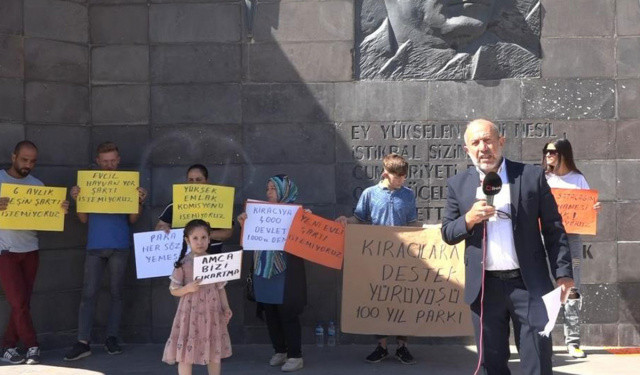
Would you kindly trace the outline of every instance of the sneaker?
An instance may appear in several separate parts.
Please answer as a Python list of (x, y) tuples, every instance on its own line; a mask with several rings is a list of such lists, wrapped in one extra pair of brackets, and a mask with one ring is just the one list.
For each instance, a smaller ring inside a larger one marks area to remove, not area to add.
[(25, 362), (25, 358), (19, 352), (18, 354), (17, 348), (8, 348), (3, 351), (1, 360), (12, 364), (21, 364)]
[(287, 360), (287, 353), (275, 353), (271, 358), (269, 362), (270, 367), (271, 366), (280, 366), (284, 365)]
[(567, 346), (567, 350), (570, 356), (574, 358), (586, 358), (586, 354), (578, 345), (574, 344), (571, 344)]
[(301, 358), (288, 358), (284, 364), (280, 369), (284, 372), (291, 372), (299, 370), (303, 368), (303, 359)]
[(366, 361), (370, 363), (377, 363), (379, 362), (388, 356), (388, 350), (379, 345), (378, 345), (374, 351), (368, 356), (366, 357)]
[(66, 361), (74, 361), (91, 355), (91, 349), (89, 345), (80, 342), (76, 342), (72, 348), (65, 354), (64, 359)]
[(34, 347), (30, 347), (27, 351), (26, 356), (26, 363), (29, 364), (39, 364), (40, 362), (40, 351), (39, 347), (35, 346)]
[(117, 354), (121, 354), (122, 350), (117, 341), (117, 338), (113, 336), (109, 336), (106, 340), (105, 344), (105, 348), (108, 354), (114, 355)]
[(406, 346), (403, 345), (396, 350), (396, 358), (402, 363), (411, 365), (416, 363), (415, 359), (414, 358), (410, 353)]

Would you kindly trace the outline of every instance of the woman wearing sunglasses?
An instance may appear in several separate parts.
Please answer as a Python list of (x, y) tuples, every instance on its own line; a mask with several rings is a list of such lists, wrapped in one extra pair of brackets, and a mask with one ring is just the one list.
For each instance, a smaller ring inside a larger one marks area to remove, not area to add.
[[(546, 172), (547, 182), (551, 188), (574, 189), (589, 189), (589, 185), (581, 172), (576, 167), (570, 142), (565, 139), (559, 139), (551, 143), (546, 144), (543, 151), (542, 165)], [(568, 353), (575, 358), (586, 358), (586, 353), (580, 349), (580, 327), (579, 314), (582, 303), (581, 296), (579, 292), (582, 254), (582, 241), (579, 234), (568, 234), (569, 245), (571, 253), (575, 287), (570, 293), (569, 298), (564, 306), (564, 332)], [(602, 207), (598, 201), (593, 207), (597, 212)]]

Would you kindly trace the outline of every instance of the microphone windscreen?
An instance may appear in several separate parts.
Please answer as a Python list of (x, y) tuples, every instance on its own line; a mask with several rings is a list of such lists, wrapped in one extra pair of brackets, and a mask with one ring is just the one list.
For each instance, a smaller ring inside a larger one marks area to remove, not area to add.
[(487, 196), (491, 196), (495, 195), (499, 193), (502, 187), (502, 181), (499, 175), (495, 172), (490, 172), (486, 174), (486, 175), (482, 183), (482, 187), (483, 193)]

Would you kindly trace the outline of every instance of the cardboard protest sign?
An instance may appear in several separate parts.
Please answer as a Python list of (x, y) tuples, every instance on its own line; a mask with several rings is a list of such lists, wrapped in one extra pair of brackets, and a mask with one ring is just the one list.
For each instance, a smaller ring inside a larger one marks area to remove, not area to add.
[(238, 251), (211, 255), (198, 256), (194, 257), (194, 280), (202, 280), (201, 285), (231, 280), (240, 279), (242, 256), (242, 250)]
[(165, 276), (170, 276), (174, 268), (174, 263), (178, 260), (184, 238), (183, 234), (184, 228), (172, 229), (168, 234), (163, 231), (152, 231), (148, 232), (134, 233), (134, 249), (136, 266), (137, 278), (140, 279)]
[(245, 210), (247, 217), (243, 226), (241, 237), (241, 244), (245, 250), (284, 250), (284, 245), (286, 241), (291, 224), (297, 212), (300, 208), (300, 205), (268, 203), (264, 203), (252, 201), (246, 201)]
[(66, 198), (67, 188), (2, 183), (0, 189), (0, 197), (4, 197), (11, 198), (6, 210), (0, 212), (0, 229), (25, 230), (58, 231), (64, 231), (64, 220), (65, 214), (61, 204)]
[(303, 210), (298, 210), (291, 225), (284, 248), (287, 252), (305, 259), (331, 268), (340, 269), (342, 268), (344, 245), (344, 226), (334, 221), (325, 219), (319, 216), (308, 213)]
[(234, 200), (235, 188), (231, 187), (206, 184), (175, 184), (173, 187), (173, 218), (172, 227), (184, 227), (190, 221), (196, 219), (201, 219), (208, 222), (212, 228), (226, 229), (232, 227), (233, 205)]
[(125, 171), (78, 171), (77, 183), (80, 188), (80, 192), (77, 198), (77, 212), (86, 213), (116, 213), (125, 214), (138, 213), (139, 205), (139, 194), (137, 190), (139, 186), (139, 172)]
[(564, 189), (552, 188), (551, 190), (558, 206), (559, 211), (562, 217), (563, 224), (567, 233), (595, 235), (597, 228), (597, 213), (593, 207), (598, 200), (598, 190), (576, 189)]
[(342, 330), (347, 333), (393, 335), (428, 336), (464, 336), (473, 334), (469, 307), (464, 302), (464, 242), (452, 246), (443, 243), (439, 227), (420, 228), (408, 227), (392, 227), (365, 225), (348, 225), (346, 230), (343, 281), (341, 321)]

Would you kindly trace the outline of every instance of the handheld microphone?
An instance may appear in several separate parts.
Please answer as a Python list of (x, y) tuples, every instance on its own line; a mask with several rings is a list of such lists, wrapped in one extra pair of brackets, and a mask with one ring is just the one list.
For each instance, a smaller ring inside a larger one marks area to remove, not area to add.
[(498, 194), (502, 187), (502, 181), (499, 175), (495, 172), (490, 172), (486, 174), (486, 175), (482, 183), (482, 190), (485, 196), (486, 196), (487, 204), (493, 206), (493, 202), (494, 196)]

